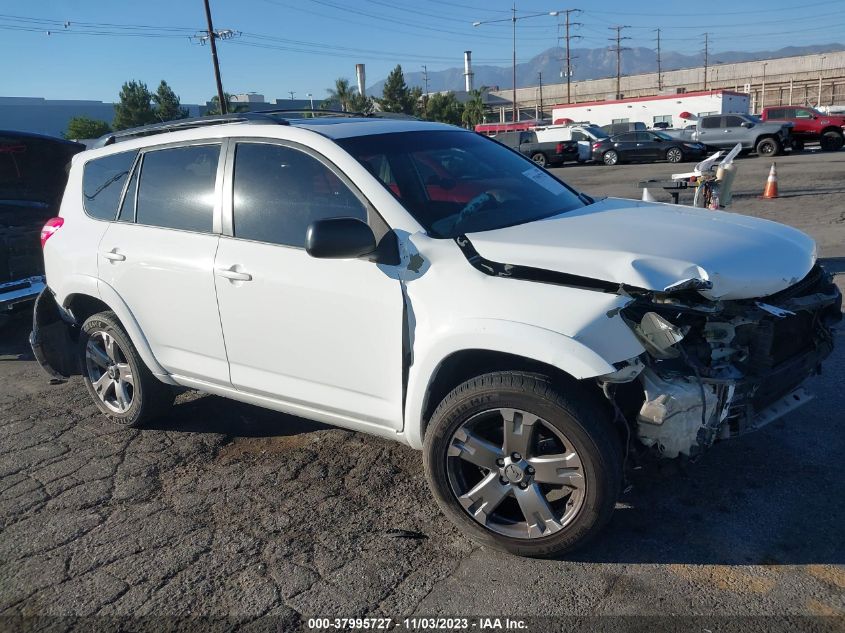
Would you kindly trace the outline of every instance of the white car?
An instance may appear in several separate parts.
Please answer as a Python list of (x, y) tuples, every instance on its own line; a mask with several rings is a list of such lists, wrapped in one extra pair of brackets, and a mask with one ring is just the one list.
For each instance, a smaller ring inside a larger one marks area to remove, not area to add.
[(751, 217), (664, 204), (587, 197), (492, 139), (450, 126), (409, 120), (343, 117), (288, 119), (276, 113), (255, 113), (153, 126), (108, 137), (105, 146), (74, 156), (59, 217), (48, 222), (42, 235), (48, 287), (38, 299), (31, 340), (36, 357), (54, 377), (80, 373), (95, 404), (112, 421), (135, 426), (167, 413), (178, 388), (189, 388), (400, 441), (424, 452), (425, 471), (436, 499), (447, 516), (482, 544), (524, 555), (549, 556), (570, 549), (597, 532), (613, 513), (625, 469), (645, 454), (667, 457), (698, 454), (718, 440), (758, 428), (808, 399), (799, 386), (832, 350), (831, 324), (840, 318), (841, 295), (817, 263), (814, 241), (795, 229)]

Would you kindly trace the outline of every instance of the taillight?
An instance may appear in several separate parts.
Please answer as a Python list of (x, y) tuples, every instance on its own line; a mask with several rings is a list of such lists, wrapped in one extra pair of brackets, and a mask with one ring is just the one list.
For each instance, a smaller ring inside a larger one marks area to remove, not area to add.
[(50, 219), (49, 219), (43, 227), (40, 234), (40, 238), (42, 249), (46, 242), (64, 223), (64, 219), (60, 217), (55, 217)]
[(601, 143), (602, 142), (594, 142), (592, 145), (592, 149), (597, 149), (600, 147)]
[(558, 154), (562, 154), (565, 152), (565, 148), (564, 143), (560, 142), (559, 142), (556, 147), (556, 153)]

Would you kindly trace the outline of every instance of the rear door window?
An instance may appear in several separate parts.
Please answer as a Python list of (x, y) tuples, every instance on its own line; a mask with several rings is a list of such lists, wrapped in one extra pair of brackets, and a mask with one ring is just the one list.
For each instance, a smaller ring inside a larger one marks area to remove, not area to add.
[(116, 215), (125, 183), (138, 152), (134, 150), (110, 155), (88, 161), (83, 168), (83, 203), (86, 213), (91, 217), (102, 220), (114, 220)]
[(724, 122), (724, 127), (729, 128), (733, 128), (740, 127), (744, 121), (744, 119), (740, 117), (736, 116), (727, 116), (723, 118)]
[(705, 129), (715, 128), (719, 128), (722, 123), (722, 117), (705, 117), (701, 119), (701, 127)]
[(199, 232), (212, 232), (216, 176), (221, 145), (212, 144), (160, 149), (146, 152), (143, 157), (137, 200), (136, 220), (139, 224)]

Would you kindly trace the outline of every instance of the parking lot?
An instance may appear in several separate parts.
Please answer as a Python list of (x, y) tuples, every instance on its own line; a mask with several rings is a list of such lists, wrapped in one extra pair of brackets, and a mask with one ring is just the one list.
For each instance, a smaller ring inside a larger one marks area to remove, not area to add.
[[(479, 548), (460, 534), (439, 512), (427, 489), (419, 454), (396, 443), (328, 427), (212, 396), (183, 393), (171, 413), (152, 428), (133, 430), (106, 425), (77, 378), (52, 386), (34, 361), (26, 343), (28, 324), (22, 317), (0, 333), (0, 616), (113, 616), (121, 619), (170, 616), (219, 618), (220, 629), (261, 627), (261, 616), (272, 616), (273, 630), (297, 630), (313, 616), (386, 616), (396, 620), (415, 615), (527, 617), (548, 616), (762, 616), (748, 627), (835, 630), (845, 624), (845, 513), (842, 457), (845, 453), (841, 387), (845, 382), (845, 337), (840, 330), (826, 373), (809, 381), (817, 399), (757, 434), (717, 445), (694, 465), (670, 463), (638, 470), (610, 525), (593, 544), (562, 561), (526, 560)], [(811, 233), (840, 286), (845, 288), (845, 153), (808, 152), (778, 159), (780, 199), (759, 201), (771, 163), (754, 157), (739, 159), (733, 210), (786, 223)], [(592, 196), (641, 197), (636, 182), (692, 169), (692, 165), (566, 166), (553, 172)], [(657, 200), (669, 200), (668, 193), (652, 191)]]

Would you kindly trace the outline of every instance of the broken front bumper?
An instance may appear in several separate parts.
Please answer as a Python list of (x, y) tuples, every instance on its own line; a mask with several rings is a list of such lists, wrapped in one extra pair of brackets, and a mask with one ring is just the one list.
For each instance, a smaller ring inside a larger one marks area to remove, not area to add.
[[(736, 301), (693, 307), (675, 302), (668, 310), (665, 304), (640, 304), (627, 311), (626, 319), (641, 337), (646, 334), (642, 324), (654, 323), (654, 317), (644, 316), (655, 309), (663, 317), (664, 335), (674, 335), (662, 348), (644, 356), (646, 367), (636, 375), (642, 390), (641, 404), (633, 417), (638, 438), (663, 456), (694, 455), (709, 447), (715, 440), (737, 436), (760, 428), (809, 401), (812, 397), (800, 387), (808, 377), (820, 371), (821, 363), (833, 350), (832, 326), (841, 319), (842, 294), (822, 269), (817, 267), (803, 280), (779, 293), (756, 300)], [(606, 382), (621, 382), (606, 376)]]

